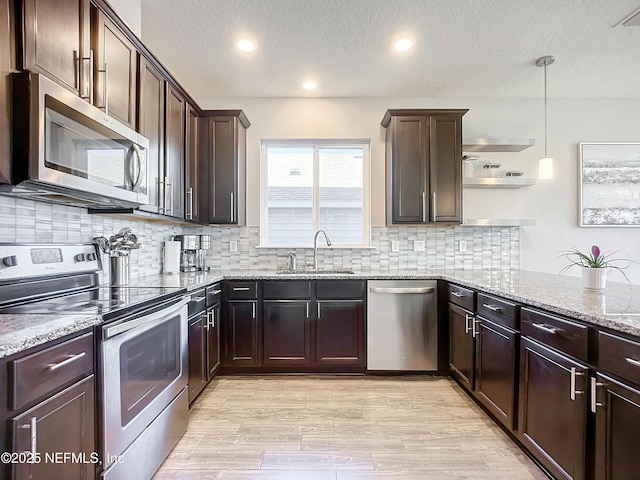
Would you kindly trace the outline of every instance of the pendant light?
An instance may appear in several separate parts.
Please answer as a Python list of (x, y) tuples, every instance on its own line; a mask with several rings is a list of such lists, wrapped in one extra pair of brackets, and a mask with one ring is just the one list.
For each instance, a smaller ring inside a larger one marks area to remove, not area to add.
[(547, 56), (543, 56), (536, 61), (536, 66), (540, 67), (544, 67), (544, 158), (540, 159), (539, 164), (539, 179), (549, 179), (553, 177), (553, 158), (548, 156), (547, 149), (547, 66), (553, 64), (555, 61), (555, 56), (551, 55)]

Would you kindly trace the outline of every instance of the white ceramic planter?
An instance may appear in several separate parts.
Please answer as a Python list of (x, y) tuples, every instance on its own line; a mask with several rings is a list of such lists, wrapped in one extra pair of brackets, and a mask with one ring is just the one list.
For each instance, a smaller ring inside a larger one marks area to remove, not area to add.
[(606, 268), (588, 268), (584, 267), (582, 270), (582, 274), (583, 286), (585, 289), (597, 291), (603, 291), (606, 286)]

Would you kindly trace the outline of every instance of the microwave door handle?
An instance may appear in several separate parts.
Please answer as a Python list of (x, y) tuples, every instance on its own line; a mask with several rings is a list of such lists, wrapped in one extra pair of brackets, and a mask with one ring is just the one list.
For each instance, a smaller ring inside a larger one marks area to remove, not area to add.
[(133, 186), (132, 190), (136, 193), (139, 189), (146, 173), (144, 163), (142, 157), (142, 153), (139, 147), (136, 143), (132, 143), (132, 147), (135, 153), (138, 165), (138, 173), (137, 178)]

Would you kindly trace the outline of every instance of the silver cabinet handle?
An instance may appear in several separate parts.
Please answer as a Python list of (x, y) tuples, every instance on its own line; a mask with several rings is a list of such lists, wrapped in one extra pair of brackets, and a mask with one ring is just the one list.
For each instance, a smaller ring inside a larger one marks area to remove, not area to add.
[(629, 357), (625, 357), (626, 362), (634, 366), (639, 367), (640, 367), (640, 361)]
[(547, 333), (554, 334), (558, 333), (556, 328), (548, 327), (544, 324), (532, 323), (532, 326)]
[(30, 443), (32, 459), (35, 459), (37, 454), (37, 417), (32, 417), (30, 420)]
[(169, 191), (170, 205), (170, 214), (173, 215), (174, 213), (174, 199), (173, 186), (173, 182), (172, 180), (169, 184), (170, 192)]
[(107, 86), (108, 80), (108, 65), (105, 61), (103, 70), (98, 70), (98, 73), (102, 73), (104, 78), (103, 89), (103, 104), (100, 108), (108, 115), (108, 90)]
[(143, 180), (146, 173), (144, 166), (144, 163), (142, 157), (142, 152), (137, 144), (133, 143), (132, 147), (136, 155), (138, 166), (138, 175), (132, 189), (135, 193), (138, 191), (141, 185)]
[(469, 320), (473, 321), (474, 320), (474, 316), (469, 314), (465, 314), (465, 334), (467, 334), (471, 331), (471, 327), (469, 323)]
[(210, 326), (210, 312), (206, 312), (206, 321), (203, 325), (202, 327), (203, 329), (208, 331)]
[(482, 306), (492, 311), (496, 312), (500, 312), (501, 310), (501, 308), (500, 307), (489, 304), (487, 304), (483, 303)]
[(216, 312), (217, 311), (213, 310), (211, 312), (212, 315), (211, 316), (212, 328), (215, 328), (215, 324), (216, 316), (215, 314)]
[(431, 193), (432, 203), (432, 212), (433, 220), (431, 221), (435, 222), (436, 220), (436, 214), (437, 210), (436, 203), (436, 193), (435, 191)]
[(597, 388), (605, 385), (597, 381), (595, 377), (590, 377), (591, 395), (591, 403), (590, 407), (592, 413), (597, 413), (597, 407), (603, 407), (605, 404), (597, 402)]
[(87, 100), (87, 97), (85, 96), (85, 92), (82, 88), (81, 83), (81, 58), (77, 50), (73, 50), (73, 59), (76, 70), (75, 81), (75, 87), (79, 90), (80, 96), (83, 100)]
[[(156, 183), (158, 187), (157, 198), (158, 207), (159, 213), (165, 214), (166, 194), (166, 187), (165, 182), (158, 177), (156, 177)], [(161, 185), (162, 187), (162, 197), (161, 194)]]
[(213, 290), (212, 294), (216, 295), (221, 293), (221, 290), (217, 289), (219, 290)]
[(232, 191), (230, 194), (230, 206), (231, 208), (230, 221), (233, 222), (235, 218), (235, 211), (234, 198), (234, 194)]
[(578, 390), (576, 390), (576, 377), (578, 376), (582, 376), (585, 374), (581, 372), (577, 372), (576, 367), (571, 367), (570, 378), (570, 400), (575, 401), (576, 396), (585, 392)]
[(235, 287), (234, 286), (233, 291), (248, 291), (251, 289), (248, 287)]
[[(170, 181), (169, 177), (165, 177), (164, 182), (164, 203), (165, 209), (164, 207), (165, 214), (170, 215), (172, 214), (171, 208), (168, 206), (173, 203), (172, 198), (172, 185)], [(169, 199), (167, 197), (167, 187), (171, 188)]]
[(480, 321), (475, 319), (473, 319), (472, 324), (472, 338), (476, 338), (477, 335), (479, 331), (478, 330), (476, 327), (476, 325), (480, 323)]
[(432, 293), (436, 290), (432, 287), (408, 287), (404, 288), (384, 287), (371, 287), (370, 290), (371, 293), (396, 294), (423, 294)]
[(309, 316), (309, 302), (306, 302), (306, 317), (307, 319), (311, 318)]
[(204, 297), (191, 297), (191, 301), (199, 302), (204, 300), (207, 298), (203, 296)]
[(422, 219), (423, 223), (427, 223), (426, 216), (427, 207), (426, 202), (426, 192), (422, 191), (424, 192), (421, 192), (422, 202)]
[(186, 194), (188, 199), (187, 206), (188, 204), (189, 208), (186, 213), (186, 218), (192, 221), (193, 217), (193, 188), (189, 187)]
[(80, 353), (75, 355), (71, 355), (69, 356), (64, 360), (58, 363), (54, 364), (49, 364), (48, 366), (48, 370), (51, 371), (55, 371), (73, 362), (82, 358), (86, 355), (86, 352), (82, 352)]
[(317, 319), (320, 319), (321, 317), (321, 305), (319, 301), (317, 304)]
[(255, 319), (256, 317), (256, 303), (254, 302), (252, 302), (252, 318)]
[(466, 295), (464, 295), (458, 292), (454, 291), (452, 291), (451, 294), (452, 295), (458, 298), (462, 298)]

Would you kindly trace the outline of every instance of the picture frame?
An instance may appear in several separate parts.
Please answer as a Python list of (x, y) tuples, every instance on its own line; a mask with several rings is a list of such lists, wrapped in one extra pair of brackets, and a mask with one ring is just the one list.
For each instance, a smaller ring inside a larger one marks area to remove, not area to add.
[(640, 143), (589, 143), (585, 142), (579, 144), (579, 217), (578, 222), (580, 227), (640, 227)]

